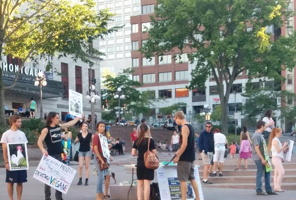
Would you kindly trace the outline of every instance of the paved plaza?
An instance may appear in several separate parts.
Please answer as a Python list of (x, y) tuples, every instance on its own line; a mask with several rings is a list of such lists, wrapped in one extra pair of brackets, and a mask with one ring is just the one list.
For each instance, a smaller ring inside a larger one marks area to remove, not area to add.
[[(207, 187), (203, 187), (203, 191), (205, 200), (249, 200), (265, 199), (274, 200), (296, 200), (296, 191), (291, 190), (283, 192), (276, 196), (256, 196), (254, 190), (246, 189), (230, 189)], [(64, 200), (95, 200), (96, 177), (93, 174), (94, 166), (92, 162), (91, 167), (91, 173), (88, 186), (83, 185), (79, 186), (76, 184), (78, 180), (78, 175), (75, 179), (69, 190), (67, 195), (64, 195)], [(40, 200), (44, 199), (44, 184), (36, 180), (32, 177), (38, 163), (39, 162), (35, 161), (31, 162), (31, 166), (28, 172), (28, 182), (24, 184), (23, 200)], [(112, 171), (116, 173), (117, 185), (121, 182), (131, 180), (131, 170), (125, 169), (124, 165), (130, 163), (135, 163), (136, 158), (131, 156), (128, 152), (126, 155), (118, 156), (114, 156), (114, 161), (111, 165)], [(8, 200), (8, 198), (6, 190), (6, 186), (4, 181), (5, 177), (5, 169), (0, 167), (0, 200)], [(171, 157), (172, 153), (168, 152), (160, 152), (160, 160), (166, 160)], [(73, 162), (71, 166), (76, 169), (78, 168), (77, 162)], [(136, 196), (131, 196), (129, 200), (136, 200)], [(54, 190), (52, 190), (52, 199), (54, 200)], [(154, 181), (158, 181), (156, 175)], [(115, 183), (111, 180), (111, 185)], [(122, 194), (122, 196), (126, 197), (126, 194)], [(111, 200), (112, 200), (112, 192), (111, 194)]]

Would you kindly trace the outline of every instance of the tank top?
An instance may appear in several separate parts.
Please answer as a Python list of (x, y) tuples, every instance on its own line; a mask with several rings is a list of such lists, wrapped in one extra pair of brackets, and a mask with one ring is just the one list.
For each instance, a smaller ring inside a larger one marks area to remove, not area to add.
[(62, 135), (61, 127), (57, 125), (58, 126), (53, 127), (47, 126), (43, 127), (48, 129), (48, 132), (44, 140), (47, 147), (48, 154), (51, 155), (55, 155), (59, 154), (63, 152), (62, 149), (62, 145), (61, 141), (62, 141), (61, 135)]
[[(283, 159), (284, 159), (284, 156), (283, 151), (282, 151), (278, 153), (274, 145), (272, 145), (271, 149), (272, 155), (272, 157), (277, 156), (275, 157), (279, 157)], [(276, 136), (272, 141), (272, 144), (274, 141), (278, 142), (278, 146), (281, 150), (282, 146), (282, 145), (280, 141)]]
[(82, 133), (79, 133), (77, 136), (79, 140), (80, 144), (79, 151), (83, 152), (90, 151), (90, 144), (92, 136), (92, 134), (88, 132), (86, 136), (84, 137), (83, 138)]
[[(181, 155), (179, 160), (182, 161), (193, 162), (195, 159), (195, 153), (194, 136), (194, 132), (193, 128), (190, 124), (186, 124), (184, 125), (188, 126), (189, 132), (187, 146), (185, 150), (182, 155)], [(180, 136), (180, 145), (182, 145), (182, 133)]]

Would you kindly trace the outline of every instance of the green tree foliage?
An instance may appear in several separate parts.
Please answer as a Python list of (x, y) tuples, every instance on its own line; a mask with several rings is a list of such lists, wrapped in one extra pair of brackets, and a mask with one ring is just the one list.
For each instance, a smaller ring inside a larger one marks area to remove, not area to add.
[[(103, 36), (117, 29), (117, 27), (108, 29), (107, 25), (113, 15), (106, 10), (96, 11), (95, 0), (81, 0), (77, 1), (69, 0), (4, 0), (0, 2), (0, 61), (3, 55), (11, 55), (22, 60), (23, 64), (28, 58), (33, 59), (37, 57), (50, 56), (70, 56), (75, 60), (79, 59), (91, 65), (93, 65), (92, 56), (96, 56), (97, 59), (101, 54), (99, 51), (94, 49), (90, 43), (95, 39)], [(4, 86), (2, 80), (2, 71), (0, 68), (0, 107), (3, 108), (4, 96), (4, 90), (15, 85)], [(4, 110), (0, 108), (0, 124), (4, 125)]]
[(277, 32), (281, 26), (288, 24), (286, 20), (292, 15), (288, 7), (288, 1), (284, 0), (236, 0), (232, 1), (212, 0), (158, 0), (159, 5), (156, 9), (152, 27), (149, 31), (149, 39), (141, 50), (148, 57), (155, 56), (160, 56), (173, 50), (178, 53), (183, 51), (188, 52), (192, 51), (194, 53), (188, 53), (189, 59), (197, 64), (192, 73), (192, 79), (188, 88), (200, 88), (205, 87), (206, 80), (212, 75), (217, 86), (222, 108), (221, 116), (222, 126), (222, 132), (227, 134), (227, 106), (231, 89), (235, 80), (242, 73), (250, 78), (263, 77), (278, 79), (282, 79), (280, 71), (285, 68), (292, 69), (295, 65), (295, 58), (296, 52), (295, 48), (296, 40), (296, 36), (294, 32), (287, 37), (276, 36), (276, 40), (273, 40), (271, 33), (267, 31), (266, 27), (273, 27)]
[(174, 111), (182, 110), (182, 108), (186, 107), (187, 104), (182, 102), (178, 102), (180, 103), (177, 103), (167, 107), (159, 108), (160, 113), (162, 113), (164, 115), (172, 115)]
[(212, 121), (216, 121), (220, 122), (221, 120), (221, 111), (222, 113), (221, 109), (222, 109), (221, 105), (216, 105), (211, 115), (211, 119)]
[(118, 107), (118, 99), (115, 99), (114, 96), (117, 92), (117, 89), (120, 88), (122, 89), (122, 94), (124, 94), (125, 98), (120, 100), (120, 107), (124, 108), (124, 113), (130, 112), (135, 115), (140, 113), (145, 114), (149, 111), (149, 107), (151, 104), (147, 96), (136, 89), (137, 87), (141, 86), (140, 82), (131, 80), (131, 76), (132, 70), (127, 69), (115, 77), (108, 75), (105, 77), (104, 84), (106, 88), (102, 93), (102, 102), (105, 106), (111, 112), (105, 114), (107, 120), (113, 117), (113, 119), (117, 118), (115, 112), (117, 111), (116, 107)]

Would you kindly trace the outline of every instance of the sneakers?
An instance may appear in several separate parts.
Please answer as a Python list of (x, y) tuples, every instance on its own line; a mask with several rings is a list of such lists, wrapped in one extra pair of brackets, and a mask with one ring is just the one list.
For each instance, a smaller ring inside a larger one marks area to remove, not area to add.
[(208, 180), (203, 180), (202, 183), (207, 184), (214, 184)]
[(267, 192), (267, 195), (278, 195), (276, 192), (272, 191), (271, 192)]
[(264, 196), (268, 194), (262, 191), (259, 192), (257, 192), (256, 195), (264, 195)]
[(221, 177), (224, 175), (220, 172), (219, 175)]
[(218, 176), (216, 175), (218, 174), (213, 172), (208, 175), (211, 177)]

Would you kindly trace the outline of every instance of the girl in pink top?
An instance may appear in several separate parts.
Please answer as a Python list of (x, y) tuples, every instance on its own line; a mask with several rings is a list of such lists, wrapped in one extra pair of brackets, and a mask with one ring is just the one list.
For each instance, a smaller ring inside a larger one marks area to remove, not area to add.
[(237, 164), (237, 168), (234, 170), (239, 170), (240, 168), (241, 160), (244, 159), (244, 164), (245, 166), (243, 170), (246, 170), (248, 167), (248, 158), (250, 157), (251, 153), (251, 144), (249, 140), (248, 141), (248, 136), (247, 134), (243, 134), (242, 137), (241, 146), (240, 144), (239, 159)]

